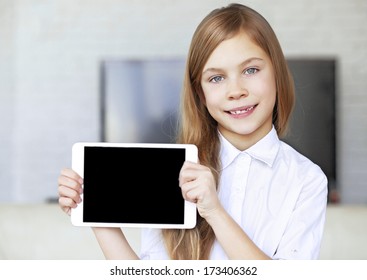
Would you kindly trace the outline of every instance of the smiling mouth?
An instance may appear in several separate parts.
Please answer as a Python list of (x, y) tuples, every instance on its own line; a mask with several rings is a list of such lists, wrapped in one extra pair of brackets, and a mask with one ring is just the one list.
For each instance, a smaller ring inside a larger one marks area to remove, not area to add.
[(239, 115), (247, 113), (253, 110), (255, 110), (253, 109), (257, 106), (256, 105), (252, 105), (254, 106), (251, 106), (241, 109), (234, 110), (228, 111), (227, 112), (232, 115)]

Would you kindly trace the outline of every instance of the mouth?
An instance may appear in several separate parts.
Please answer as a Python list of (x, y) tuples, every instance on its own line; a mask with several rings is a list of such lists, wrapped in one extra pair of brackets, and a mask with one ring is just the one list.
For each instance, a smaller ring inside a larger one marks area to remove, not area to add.
[(225, 111), (231, 115), (236, 116), (247, 115), (253, 111), (256, 107), (258, 105), (250, 105), (252, 106), (248, 106), (232, 109), (234, 110)]

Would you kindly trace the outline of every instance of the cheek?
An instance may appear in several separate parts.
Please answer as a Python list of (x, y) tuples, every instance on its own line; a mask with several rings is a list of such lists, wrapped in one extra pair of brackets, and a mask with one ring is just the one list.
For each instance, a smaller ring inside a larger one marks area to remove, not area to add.
[(219, 107), (223, 102), (219, 96), (220, 95), (215, 93), (217, 92), (211, 91), (204, 91), (204, 95), (203, 93), (204, 99), (204, 103), (207, 108), (209, 112), (211, 112)]
[(273, 104), (274, 106), (275, 104), (277, 93), (277, 91), (276, 86), (274, 81), (269, 88), (268, 91), (269, 99), (269, 101), (270, 99)]
[(211, 94), (209, 93), (211, 93), (209, 89), (207, 87), (203, 86), (202, 87), (202, 91), (201, 100), (206, 107), (208, 107), (208, 103), (209, 105), (211, 100), (210, 98)]
[(276, 93), (275, 89), (271, 88), (267, 88), (263, 93), (262, 99), (265, 101), (266, 107), (270, 110), (268, 111), (273, 111), (276, 101)]
[(257, 84), (256, 92), (263, 98), (269, 100), (269, 102), (273, 102), (274, 104), (276, 97), (276, 86), (275, 81), (272, 77), (268, 77), (264, 79), (263, 80), (263, 81)]

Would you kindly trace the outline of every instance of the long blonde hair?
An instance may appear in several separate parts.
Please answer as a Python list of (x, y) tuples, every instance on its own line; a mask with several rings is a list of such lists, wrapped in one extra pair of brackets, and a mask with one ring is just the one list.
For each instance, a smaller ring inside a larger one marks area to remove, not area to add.
[[(203, 91), (201, 85), (201, 77), (203, 69), (210, 55), (220, 43), (235, 36), (240, 32), (246, 32), (255, 43), (264, 50), (269, 57), (274, 68), (277, 94), (273, 114), (273, 124), (279, 136), (285, 135), (288, 122), (294, 103), (294, 84), (280, 45), (274, 31), (266, 20), (258, 13), (249, 7), (239, 4), (229, 4), (228, 6), (214, 10), (205, 17), (194, 32), (187, 59), (181, 101), (181, 116), (177, 142), (194, 144), (198, 146), (200, 163), (210, 168), (218, 185), (220, 168), (219, 152), (220, 146), (217, 129), (217, 123), (210, 115), (205, 105)], [(206, 221), (198, 215), (197, 226), (193, 229), (174, 230), (168, 229), (162, 231), (164, 240), (171, 259), (208, 259), (215, 237), (213, 230)]]

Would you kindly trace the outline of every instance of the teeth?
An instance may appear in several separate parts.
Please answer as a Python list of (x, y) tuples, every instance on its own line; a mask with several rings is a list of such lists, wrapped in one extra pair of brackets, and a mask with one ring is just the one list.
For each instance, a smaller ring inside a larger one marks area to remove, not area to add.
[(230, 113), (236, 115), (245, 113), (253, 109), (253, 106), (252, 106), (250, 107), (249, 107), (243, 110), (230, 111)]

